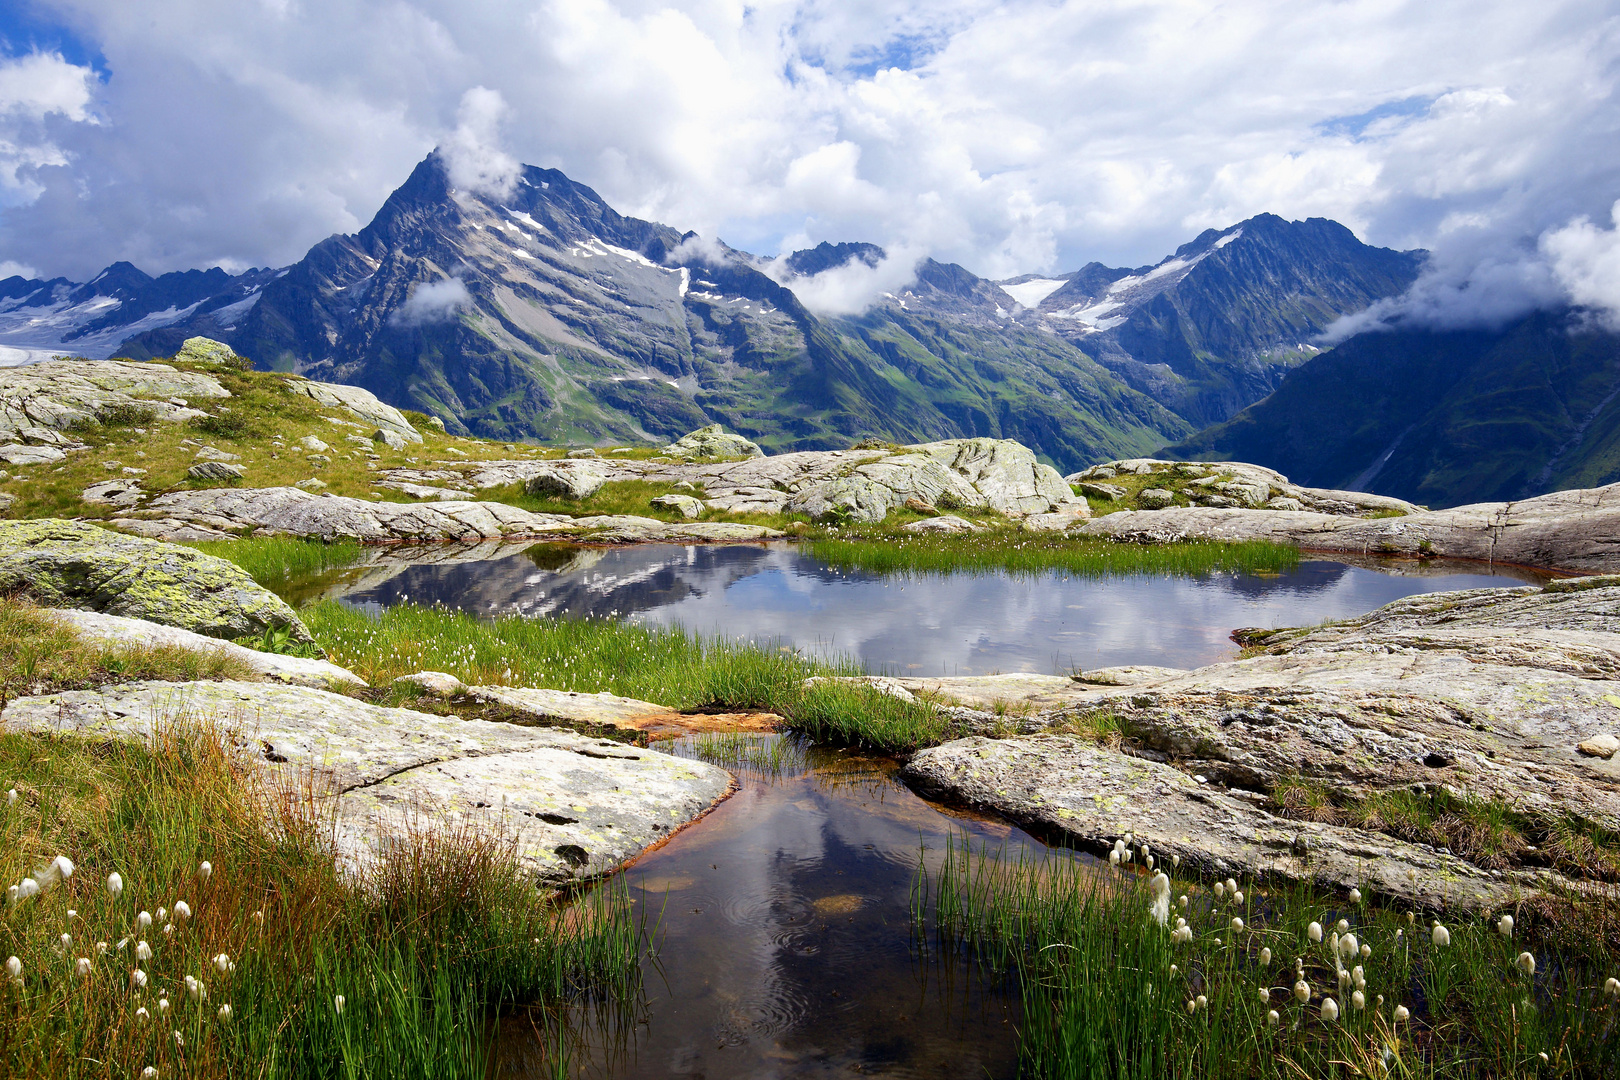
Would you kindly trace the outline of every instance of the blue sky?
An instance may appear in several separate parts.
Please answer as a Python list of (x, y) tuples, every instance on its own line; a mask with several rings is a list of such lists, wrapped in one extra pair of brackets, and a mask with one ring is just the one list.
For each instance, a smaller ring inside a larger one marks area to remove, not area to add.
[(1620, 18), (1615, 0), (1288, 0), (866, 0), (482, 0), (14, 0), (0, 10), (0, 269), (84, 278), (117, 258), (149, 270), (288, 264), (329, 233), (359, 229), (430, 148), (453, 138), (472, 152), (555, 167), (595, 187), (618, 208), (768, 255), (823, 241), (870, 240), (911, 258), (926, 254), (996, 277), (1070, 270), (1092, 259), (1125, 266), (1154, 262), (1196, 233), (1262, 212), (1336, 218), (1373, 243), (1435, 250), (1430, 306), (1489, 295), (1496, 309), (1570, 295), (1608, 296), (1611, 208), (1620, 195), (1620, 155), (1593, 150), (1617, 145)]

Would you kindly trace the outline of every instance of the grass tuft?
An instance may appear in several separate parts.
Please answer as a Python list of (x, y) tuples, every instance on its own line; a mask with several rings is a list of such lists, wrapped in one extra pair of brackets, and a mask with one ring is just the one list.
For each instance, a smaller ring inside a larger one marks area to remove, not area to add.
[(1300, 558), (1297, 549), (1260, 541), (1233, 543), (1197, 542), (1155, 545), (1138, 545), (1091, 538), (1075, 538), (1007, 531), (965, 535), (896, 534), (881, 537), (825, 539), (812, 542), (807, 549), (815, 557), (840, 568), (883, 574), (933, 575), (1007, 572), (1016, 575), (1032, 575), (1055, 571), (1084, 578), (1136, 575), (1193, 576), (1212, 573), (1279, 573), (1296, 567)]

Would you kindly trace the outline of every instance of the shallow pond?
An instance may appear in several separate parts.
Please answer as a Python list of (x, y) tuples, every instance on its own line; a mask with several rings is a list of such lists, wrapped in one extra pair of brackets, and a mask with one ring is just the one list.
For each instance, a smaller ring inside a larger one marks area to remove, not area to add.
[(489, 614), (611, 618), (800, 647), (806, 651), (857, 658), (870, 672), (932, 676), (1024, 671), (1048, 674), (1123, 664), (1194, 667), (1234, 657), (1233, 628), (1297, 626), (1361, 614), (1404, 596), (1422, 592), (1524, 584), (1528, 575), (1494, 576), (1482, 564), (1305, 562), (1276, 576), (1218, 573), (1195, 577), (1123, 576), (1089, 580), (1058, 573), (889, 577), (831, 567), (790, 543), (700, 546), (660, 545), (594, 548), (547, 544), (471, 561), (372, 565), (331, 583), (327, 592), (352, 605), (384, 607), (407, 600)]
[[(741, 789), (704, 819), (632, 865), (623, 877), (635, 901), (660, 926), (643, 965), (643, 1000), (632, 1015), (581, 1008), (567, 1016), (575, 1077), (805, 1078), (859, 1075), (942, 1079), (1016, 1076), (1017, 991), (958, 958), (936, 956), (912, 933), (911, 896), (920, 856), (935, 860), (951, 835), (1025, 854), (1047, 850), (1020, 829), (931, 805), (897, 782), (890, 759), (801, 745), (792, 737), (764, 736), (751, 745), (791, 747), (779, 769), (735, 768)], [(617, 618), (855, 657), (870, 671), (925, 675), (1023, 671), (1051, 673), (1123, 663), (1192, 667), (1233, 657), (1232, 628), (1310, 624), (1360, 614), (1415, 592), (1523, 584), (1527, 577), (1493, 576), (1480, 565), (1307, 561), (1283, 574), (1083, 579), (1058, 573), (887, 577), (831, 567), (790, 544), (492, 549), (410, 565), (386, 557), (321, 583), (322, 593), (352, 605), (379, 608), (410, 600), (488, 614)], [(503, 1024), (499, 1058), (506, 1076), (553, 1076), (531, 1017), (519, 1011)], [(661, 749), (691, 755), (695, 745), (684, 741)]]
[[(581, 1010), (568, 1017), (573, 1076), (595, 1078), (689, 1077), (696, 1078), (880, 1076), (973, 1080), (1016, 1075), (1017, 992), (952, 957), (942, 961), (911, 935), (911, 898), (922, 848), (935, 866), (950, 836), (1014, 855), (1047, 850), (1017, 828), (932, 807), (894, 778), (895, 763), (887, 758), (803, 746), (791, 736), (758, 736), (748, 742), (762, 750), (780, 741), (788, 751), (775, 771), (734, 765), (740, 789), (707, 817), (632, 865), (624, 877), (635, 903), (658, 923), (653, 955), (643, 961), (644, 1005), (631, 1017)], [(501, 1055), (505, 1075), (546, 1077), (542, 1047), (524, 1013), (504, 1022)], [(690, 755), (693, 746), (685, 741), (663, 749)]]

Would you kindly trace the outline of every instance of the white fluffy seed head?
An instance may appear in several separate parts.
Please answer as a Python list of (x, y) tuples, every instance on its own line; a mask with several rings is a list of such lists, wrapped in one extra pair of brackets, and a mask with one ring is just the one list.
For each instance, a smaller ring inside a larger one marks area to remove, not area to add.
[(211, 876), (213, 869), (210, 862), (205, 860), (200, 863), (197, 874), (199, 881), (206, 883)]
[(175, 921), (182, 921), (188, 919), (192, 914), (191, 909), (187, 903), (183, 900), (176, 903), (173, 912)]
[(1280, 1014), (1275, 1010), (1269, 1010), (1267, 1014), (1267, 1023), (1275, 1027), (1280, 1021)]
[(1241, 932), (1244, 928), (1244, 921), (1239, 917), (1234, 917), (1231, 921), (1230, 927), (1234, 933)]
[(132, 970), (130, 979), (132, 989), (144, 989), (148, 983), (148, 977), (145, 971), (138, 968)]
[(1349, 899), (1352, 904), (1360, 904), (1362, 901), (1362, 895), (1359, 889), (1352, 887), (1348, 892)]
[(1514, 928), (1514, 920), (1511, 915), (1503, 914), (1497, 924), (1497, 929), (1500, 934), (1505, 937), (1512, 937)]
[(140, 1075), (140, 1080), (158, 1080), (159, 1074), (157, 1069), (152, 1066), (146, 1066), (142, 1071)]
[(1263, 1002), (1269, 1002), (1270, 998), (1270, 989), (1266, 987), (1260, 987), (1258, 992), (1260, 1000)]
[(153, 923), (153, 917), (151, 913), (144, 910), (137, 915), (136, 921), (138, 929), (142, 931), (150, 928)]
[(229, 1022), (232, 1016), (232, 1008), (228, 1003), (220, 1006), (217, 1013), (218, 1019), (222, 1022)]
[(1608, 996), (1620, 998), (1620, 979), (1611, 977), (1606, 980), (1604, 987), (1604, 991)]
[(119, 898), (124, 890), (124, 883), (120, 874), (116, 871), (109, 874), (106, 881), (106, 888), (109, 895), (115, 900)]
[(1233, 894), (1233, 904), (1242, 905), (1245, 899), (1245, 894), (1240, 890)]
[(1432, 942), (1435, 947), (1444, 947), (1450, 945), (1450, 937), (1449, 932), (1446, 927), (1438, 923), (1436, 923), (1431, 932), (1431, 938)]
[(1181, 858), (1178, 853), (1171, 856), (1171, 861), (1173, 868), (1179, 868)]
[(1307, 936), (1312, 943), (1320, 943), (1323, 939), (1323, 926), (1318, 922), (1312, 921), (1307, 928)]
[(77, 974), (82, 977), (90, 975), (93, 969), (92, 961), (87, 957), (81, 957), (76, 960), (75, 969)]
[(1293, 991), (1296, 1000), (1303, 1004), (1309, 1002), (1311, 995), (1311, 990), (1308, 983), (1305, 980), (1301, 979), (1294, 984)]
[(1223, 896), (1226, 888), (1222, 882), (1216, 882), (1213, 887), (1213, 892), (1216, 897), (1219, 898)]
[(135, 955), (139, 961), (146, 961), (151, 959), (152, 954), (152, 950), (149, 944), (144, 940), (140, 940), (137, 944), (135, 950)]
[(1534, 956), (1530, 952), (1526, 951), (1520, 953), (1515, 962), (1516, 965), (1520, 972), (1527, 976), (1534, 975), (1536, 967), (1536, 962)]
[(336, 1013), (340, 1015), (343, 1013), (346, 1001), (345, 995), (339, 994), (334, 997), (334, 1009)]
[(1362, 944), (1360, 951), (1360, 955), (1364, 960), (1370, 958), (1372, 951), (1371, 945), (1366, 944)]
[(1269, 965), (1272, 958), (1272, 953), (1269, 947), (1263, 947), (1259, 953), (1259, 961), (1262, 966)]
[(1410, 1016), (1409, 1010), (1403, 1005), (1396, 1007), (1393, 1014), (1395, 1022), (1403, 1022), (1408, 1020)]
[(1330, 1022), (1337, 1020), (1339, 1015), (1339, 1008), (1337, 1003), (1331, 996), (1323, 999), (1320, 1009), (1320, 1014), (1323, 1020)]
[(1357, 990), (1351, 996), (1352, 1007), (1358, 1011), (1365, 1009), (1366, 1003), (1365, 995), (1361, 990)]

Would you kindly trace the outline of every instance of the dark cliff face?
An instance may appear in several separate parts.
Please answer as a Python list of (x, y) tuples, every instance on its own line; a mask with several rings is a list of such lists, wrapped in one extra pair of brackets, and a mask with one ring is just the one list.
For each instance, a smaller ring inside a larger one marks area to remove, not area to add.
[(1227, 421), (1167, 448), (1165, 454), (1210, 459), (1233, 458), (1270, 465), (1307, 485), (1358, 488), (1436, 506), (1522, 498), (1552, 490), (1598, 486), (1620, 480), (1620, 338), (1580, 312), (1538, 313), (1497, 332), (1412, 330), (1360, 334), (1290, 373), (1275, 393)]
[(1309, 351), (1304, 340), (1336, 317), (1405, 287), (1416, 257), (1367, 247), (1332, 222), (1289, 223), (1267, 216), (1200, 237), (1157, 266), (1128, 270), (1088, 265), (1034, 309), (1022, 309), (1005, 290), (957, 265), (924, 260), (911, 283), (855, 316), (817, 316), (781, 283), (833, 270), (879, 267), (887, 255), (873, 244), (820, 244), (769, 268), (745, 253), (694, 244), (667, 226), (622, 216), (590, 189), (553, 170), (524, 168), (510, 191), (497, 195), (453, 191), (437, 155), (427, 157), (359, 233), (329, 237), (286, 271), (266, 272), (199, 303), (194, 315), (126, 340), (124, 352), (139, 356), (171, 353), (190, 332), (221, 337), (258, 364), (365, 386), (389, 402), (438, 414), (451, 428), (497, 438), (584, 441), (663, 439), (715, 420), (776, 450), (842, 447), (868, 436), (899, 442), (966, 436), (1016, 437), (1065, 470), (1115, 456), (1140, 454), (1255, 402)]

